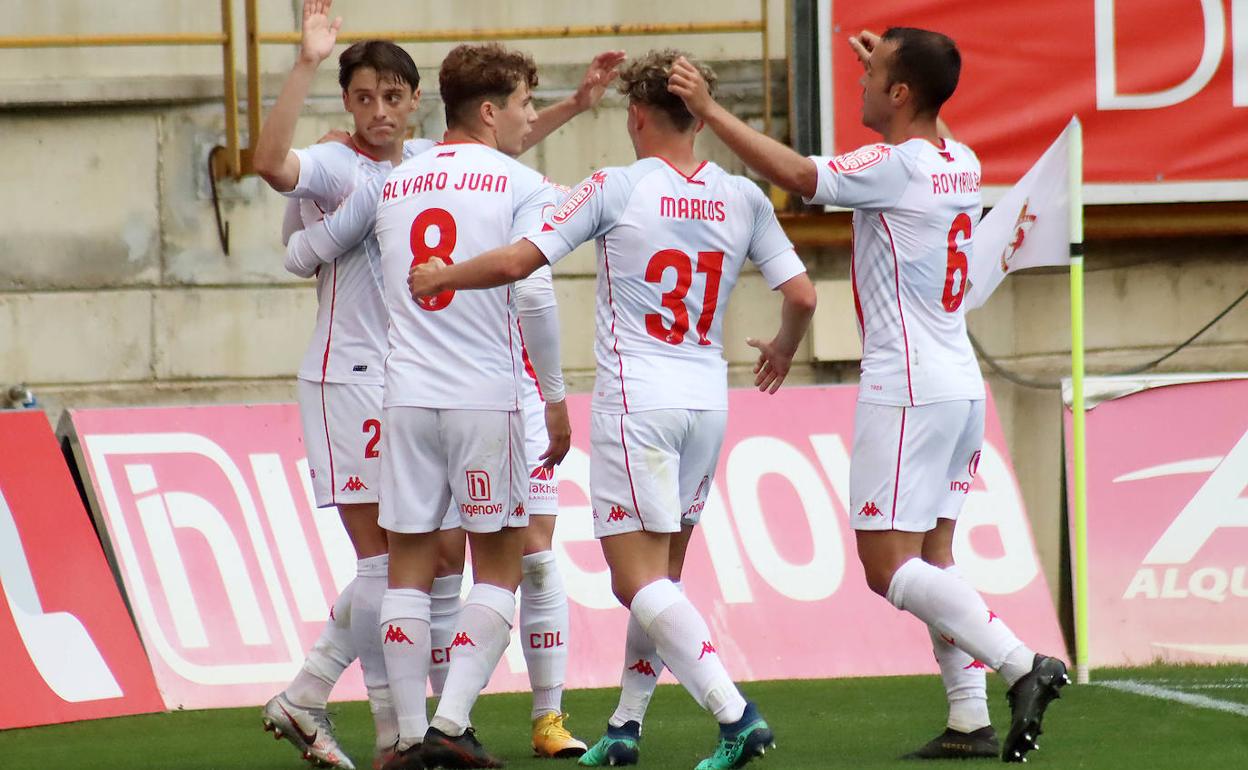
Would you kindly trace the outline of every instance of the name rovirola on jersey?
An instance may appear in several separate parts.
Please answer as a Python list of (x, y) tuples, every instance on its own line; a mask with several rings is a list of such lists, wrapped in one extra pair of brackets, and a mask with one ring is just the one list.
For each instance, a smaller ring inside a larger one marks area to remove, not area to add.
[[(314, 331), (297, 374), (300, 379), (317, 382), (369, 384), (383, 384), (387, 318), (377, 275), (363, 244), (358, 245), (317, 273), (318, 310)], [(310, 226), (336, 210), (353, 191), (375, 177), (387, 175), (394, 167), (390, 162), (373, 158), (352, 147), (336, 142), (327, 142), (294, 151), (300, 160), (300, 174), (295, 187), (284, 195), (299, 200), (299, 213), (304, 227)], [(404, 158), (414, 157), (434, 145), (429, 139), (415, 139), (404, 142)]]
[(659, 409), (727, 410), (726, 362), (721, 352), (725, 304), (747, 258), (755, 263), (772, 289), (805, 270), (777, 221), (772, 206), (755, 184), (706, 162), (687, 177), (663, 159), (652, 156), (629, 166), (600, 170), (574, 188), (544, 221), (540, 231), (527, 236), (553, 264), (584, 242), (595, 238), (597, 259), (596, 380), (592, 409), (599, 412), (624, 413)]
[(979, 160), (967, 146), (946, 138), (941, 147), (917, 138), (896, 145), (872, 144), (837, 157), (811, 157), (818, 174), (817, 193), (806, 202), (854, 208), (851, 276), (863, 351), (859, 400), (870, 403), (909, 406), (955, 400), (977, 400), (985, 398), (982, 376), (967, 334), (963, 301), (973, 243), (973, 228), (982, 214)]
[(416, 302), (408, 292), (407, 277), (411, 267), (434, 258), (457, 263), (516, 240), (540, 226), (543, 208), (555, 204), (558, 192), (538, 173), (484, 144), (442, 144), (400, 165), (379, 188), (375, 230), (380, 251), (383, 294), (390, 319), (384, 405), (449, 409), (518, 410), (524, 367), (511, 286), (475, 291), (450, 291)]

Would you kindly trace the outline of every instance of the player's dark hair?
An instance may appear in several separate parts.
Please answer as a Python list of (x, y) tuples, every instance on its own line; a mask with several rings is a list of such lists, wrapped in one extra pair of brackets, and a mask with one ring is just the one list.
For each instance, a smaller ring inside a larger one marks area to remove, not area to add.
[(398, 82), (406, 82), (414, 92), (418, 89), (420, 81), (419, 72), (411, 56), (401, 47), (389, 41), (379, 40), (369, 40), (355, 43), (343, 51), (339, 58), (339, 69), (338, 80), (343, 92), (347, 91), (352, 78), (356, 71), (361, 68), (371, 68), (376, 72), (379, 80), (394, 80)]
[(633, 59), (620, 68), (618, 88), (631, 102), (651, 106), (663, 113), (677, 130), (685, 131), (694, 125), (695, 119), (680, 97), (668, 90), (668, 80), (673, 62), (682, 55), (700, 71), (713, 96), (718, 76), (710, 67), (694, 60), (686, 53), (674, 49), (650, 50), (642, 56)]
[(439, 83), (448, 126), (460, 124), (476, 113), (482, 103), (487, 100), (500, 107), (504, 106), (509, 95), (524, 82), (531, 91), (538, 85), (537, 68), (531, 56), (518, 51), (510, 50), (498, 43), (462, 44), (451, 50), (443, 62), (439, 74)]
[(882, 35), (882, 39), (895, 42), (897, 47), (890, 66), (890, 83), (906, 83), (914, 94), (916, 110), (919, 114), (935, 115), (955, 91), (960, 77), (961, 57), (955, 42), (949, 37), (941, 33), (909, 27), (891, 27)]

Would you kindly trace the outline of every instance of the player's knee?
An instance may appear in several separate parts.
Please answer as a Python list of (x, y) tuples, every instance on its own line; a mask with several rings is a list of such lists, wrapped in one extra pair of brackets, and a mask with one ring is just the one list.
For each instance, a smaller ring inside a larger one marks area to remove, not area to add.
[(863, 559), (864, 574), (868, 587), (875, 593), (886, 598), (895, 571), (891, 565), (878, 563), (868, 559)]

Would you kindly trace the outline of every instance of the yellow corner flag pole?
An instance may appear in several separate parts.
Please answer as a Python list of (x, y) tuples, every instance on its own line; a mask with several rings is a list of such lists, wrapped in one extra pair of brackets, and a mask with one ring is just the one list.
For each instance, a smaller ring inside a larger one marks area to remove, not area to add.
[(1089, 590), (1087, 532), (1085, 415), (1084, 398), (1084, 295), (1083, 278), (1084, 256), (1082, 183), (1083, 169), (1082, 125), (1076, 116), (1072, 121), (1073, 129), (1069, 145), (1070, 201), (1070, 256), (1072, 356), (1072, 406), (1074, 546), (1075, 644), (1076, 682), (1083, 685), (1089, 682)]

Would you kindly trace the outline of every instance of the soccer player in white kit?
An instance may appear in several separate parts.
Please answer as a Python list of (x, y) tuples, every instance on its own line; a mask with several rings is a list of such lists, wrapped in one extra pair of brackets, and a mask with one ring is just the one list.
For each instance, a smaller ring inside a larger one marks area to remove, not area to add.
[[(629, 96), (628, 129), (639, 159), (633, 166), (600, 170), (575, 188), (538, 230), (524, 240), (463, 264), (414, 266), (410, 281), (413, 297), (504, 284), (565, 256), (584, 241), (596, 240), (598, 269), (595, 353), (597, 361), (591, 433), (591, 497), (595, 529), (611, 571), (613, 590), (662, 659), (699, 703), (720, 722), (720, 742), (714, 754), (697, 765), (700, 770), (740, 767), (772, 744), (772, 732), (753, 704), (742, 697), (723, 666), (704, 619), (672, 581), (714, 475), (727, 416), (726, 364), (722, 355), (722, 325), (729, 295), (747, 258), (784, 297), (780, 332), (769, 342), (750, 341), (760, 349), (757, 383), (772, 392), (781, 385), (814, 309), (815, 291), (764, 194), (751, 182), (694, 157), (697, 122), (667, 90), (666, 73), (677, 52), (659, 50), (627, 65), (621, 73), (621, 90)], [(635, 764), (639, 723), (610, 724), (608, 736), (580, 759), (583, 765)]]
[[(376, 520), (386, 317), (374, 273), (362, 249), (356, 249), (331, 263), (293, 271), (304, 276), (316, 275), (319, 305), (315, 329), (298, 373), (297, 391), (314, 497), (318, 507), (336, 506), (357, 554), (357, 575), (334, 604), (331, 618), (294, 681), (265, 705), (264, 726), (294, 743), (309, 760), (349, 769), (354, 765), (337, 744), (324, 710), (331, 688), (354, 656), (360, 659), (376, 729), (376, 750), (380, 756), (397, 740), (397, 726), (376, 627), (387, 571), (387, 541)], [(419, 103), (419, 74), (410, 57), (399, 46), (383, 41), (366, 41), (350, 47), (340, 57), (339, 77), (345, 107), (353, 116), (355, 129), (347, 144), (328, 142), (292, 152), (291, 143), (298, 114), (318, 65), (332, 52), (341, 20), (329, 18), (329, 0), (306, 0), (303, 9), (303, 33), (299, 57), (257, 141), (256, 168), (270, 185), (299, 205), (296, 221), (284, 223), (284, 230), (311, 223), (332, 210), (357, 186), (373, 176), (386, 174), (396, 163), (433, 145), (427, 140), (403, 140), (407, 122)]]
[[(940, 136), (938, 110), (956, 89), (961, 57), (953, 41), (943, 34), (910, 28), (890, 28), (881, 38), (866, 32), (850, 40), (867, 70), (863, 77), (863, 124), (882, 134), (883, 141), (841, 156), (805, 158), (747, 126), (714, 101), (696, 69), (684, 62), (673, 67), (672, 88), (727, 146), (759, 173), (813, 203), (853, 207), (854, 237), (851, 271), (857, 316), (864, 349), (850, 478), (851, 520), (869, 588), (928, 624), (944, 671), (939, 641), (966, 653), (957, 660), (978, 661), (998, 671), (1008, 683), (1012, 722), (1001, 753), (1005, 762), (1020, 761), (1035, 747), (1045, 709), (1068, 679), (1062, 661), (1032, 652), (985, 604), (981, 596), (953, 569), (948, 542), (965, 493), (976, 470), (984, 427), (984, 391), (980, 372), (966, 333), (964, 299), (973, 227), (982, 212), (979, 161), (968, 147)], [(986, 705), (980, 715), (962, 716), (988, 726)]]
[[(398, 754), (384, 767), (398, 769), (424, 766), (500, 767), (478, 742), (468, 720), (471, 708), (506, 647), (515, 610), (515, 591), (521, 579), (527, 494), (520, 388), (525, 372), (510, 286), (486, 293), (445, 293), (416, 302), (405, 289), (409, 267), (429, 260), (465, 261), (534, 229), (555, 199), (554, 189), (538, 174), (514, 161), (535, 118), (529, 90), (536, 85), (536, 69), (530, 58), (497, 45), (457, 46), (443, 63), (439, 85), (446, 107), (448, 130), (445, 143), (403, 164), (382, 185), (359, 191), (343, 206), (343, 216), (352, 221), (361, 208), (375, 207), (384, 296), (391, 317), (387, 363), (380, 523), (390, 532), (390, 587), (383, 602), (380, 629), (399, 719)], [(460, 614), (445, 685), (435, 716), (425, 731), (425, 684), (430, 662), (430, 589), (433, 579), (434, 537), (453, 499), (473, 549), (475, 583)], [(570, 439), (565, 402), (552, 392), (563, 387), (550, 369), (551, 360), (531, 347), (538, 378), (547, 386), (546, 423), (550, 444), (541, 459), (551, 468), (566, 454)], [(300, 240), (337, 250), (332, 218), (304, 232)]]

